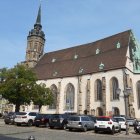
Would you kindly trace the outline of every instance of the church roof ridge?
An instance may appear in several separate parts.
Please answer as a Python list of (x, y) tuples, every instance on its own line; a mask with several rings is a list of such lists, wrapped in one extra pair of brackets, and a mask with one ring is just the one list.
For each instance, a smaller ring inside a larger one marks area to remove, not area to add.
[(72, 49), (84, 46), (96, 43), (97, 42), (99, 42), (113, 37), (127, 32), (130, 33), (132, 32), (132, 29), (129, 29), (122, 32), (119, 32), (119, 33), (108, 36), (101, 39), (99, 39), (95, 41), (87, 43), (77, 45), (70, 47), (66, 47), (68, 48), (61, 49), (54, 51), (47, 52), (44, 54), (56, 53), (57, 52), (64, 51), (68, 49)]

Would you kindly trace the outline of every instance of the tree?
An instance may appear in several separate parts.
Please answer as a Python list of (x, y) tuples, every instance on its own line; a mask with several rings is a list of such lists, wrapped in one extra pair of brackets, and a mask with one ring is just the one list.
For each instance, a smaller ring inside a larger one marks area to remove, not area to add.
[[(3, 98), (7, 99), (9, 102), (15, 105), (15, 111), (18, 112), (19, 112), (20, 108), (20, 105), (26, 104), (25, 103), (29, 105), (31, 101), (37, 101), (36, 97), (37, 98), (39, 98), (39, 94), (43, 94), (44, 93), (48, 95), (48, 89), (45, 89), (44, 86), (37, 85), (36, 81), (37, 81), (36, 75), (35, 74), (32, 70), (27, 68), (22, 65), (18, 65), (13, 68), (9, 69), (3, 68), (2, 70), (1, 68), (0, 77), (1, 81), (0, 88), (0, 94), (2, 94)], [(40, 100), (41, 104), (46, 103), (44, 102)], [(47, 99), (51, 99), (50, 97)], [(49, 96), (51, 96), (50, 93)], [(49, 101), (48, 102), (49, 104)]]
[(34, 104), (39, 106), (39, 113), (40, 111), (42, 106), (45, 105), (49, 105), (53, 103), (53, 98), (51, 90), (48, 88), (46, 88), (46, 85), (42, 83), (38, 84), (36, 84), (34, 88), (34, 94), (32, 95), (34, 95), (32, 99), (32, 100)]

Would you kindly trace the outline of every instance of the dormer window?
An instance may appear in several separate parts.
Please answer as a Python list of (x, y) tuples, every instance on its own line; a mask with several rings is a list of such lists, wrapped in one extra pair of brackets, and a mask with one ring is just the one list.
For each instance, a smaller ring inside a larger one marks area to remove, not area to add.
[(101, 62), (100, 66), (99, 64), (99, 69), (102, 70), (104, 69), (104, 64)]
[(57, 76), (58, 72), (56, 70), (53, 74), (54, 77)]
[(119, 41), (116, 46), (117, 48), (117, 49), (121, 47), (121, 45)]
[(78, 57), (78, 55), (76, 53), (74, 56), (74, 59), (77, 59)]
[(97, 55), (98, 53), (99, 55), (100, 51), (97, 47), (96, 52)]
[(56, 62), (56, 59), (54, 57), (52, 60), (52, 63)]
[(83, 73), (84, 69), (82, 68), (79, 69), (79, 74)]

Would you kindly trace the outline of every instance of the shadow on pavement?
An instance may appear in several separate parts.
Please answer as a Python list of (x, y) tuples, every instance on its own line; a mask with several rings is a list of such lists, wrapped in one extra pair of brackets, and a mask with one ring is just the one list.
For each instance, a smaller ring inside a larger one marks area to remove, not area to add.
[(24, 139), (15, 138), (4, 136), (4, 135), (0, 135), (0, 140), (26, 140)]

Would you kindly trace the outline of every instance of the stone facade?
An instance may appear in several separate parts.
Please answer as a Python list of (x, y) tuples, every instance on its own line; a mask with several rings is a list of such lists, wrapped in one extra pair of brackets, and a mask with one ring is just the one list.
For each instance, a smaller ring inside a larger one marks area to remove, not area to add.
[[(39, 84), (40, 82), (44, 83), (49, 87), (51, 87), (51, 85), (56, 85), (59, 90), (58, 91), (58, 107), (55, 109), (50, 109), (46, 106), (47, 107), (44, 106), (42, 110), (43, 113), (59, 113), (72, 112), (76, 112), (80, 114), (84, 114), (84, 111), (87, 110), (88, 114), (97, 115), (95, 116), (102, 115), (113, 115), (116, 108), (119, 110), (119, 114), (124, 115), (125, 115), (125, 108), (124, 95), (123, 91), (124, 89), (123, 74), (123, 70), (122, 69), (118, 70), (115, 70), (107, 72), (103, 72), (95, 74), (89, 75), (85, 75), (81, 76), (80, 81), (81, 86), (79, 91), (79, 77), (74, 77), (58, 79), (51, 79), (46, 81), (44, 80), (38, 81)], [(74, 86), (75, 91), (74, 96), (75, 94), (74, 103), (74, 109), (72, 110), (67, 110), (64, 108), (65, 100), (64, 98), (66, 86), (70, 83)], [(119, 96), (119, 100), (110, 100), (111, 94), (111, 88), (110, 81), (112, 77), (116, 77), (118, 81), (121, 92)], [(101, 79), (103, 83), (103, 89), (102, 87), (103, 93), (103, 101), (96, 101), (95, 99), (96, 93), (94, 92), (95, 90), (95, 83), (96, 79)], [(140, 112), (137, 105), (137, 101), (136, 97), (137, 92), (136, 89), (133, 89), (134, 101), (131, 102), (131, 110), (129, 107), (130, 115), (131, 116), (139, 118)], [(135, 76), (129, 71), (128, 70), (128, 75), (129, 75), (131, 79), (135, 79), (133, 82), (133, 87), (135, 87), (136, 83), (140, 78), (140, 76)], [(87, 90), (87, 79), (88, 81), (90, 76), (90, 89)], [(90, 92), (90, 96), (88, 95), (89, 90)], [(61, 82), (61, 88), (59, 88), (60, 84)]]

